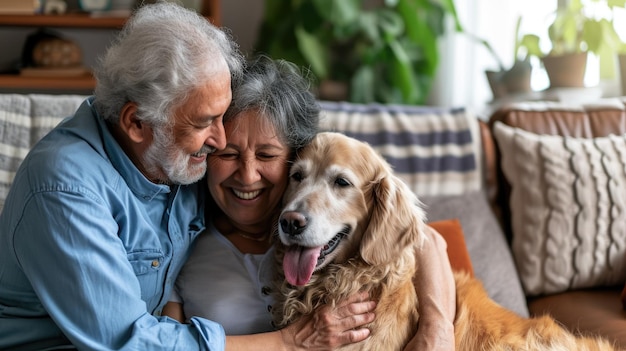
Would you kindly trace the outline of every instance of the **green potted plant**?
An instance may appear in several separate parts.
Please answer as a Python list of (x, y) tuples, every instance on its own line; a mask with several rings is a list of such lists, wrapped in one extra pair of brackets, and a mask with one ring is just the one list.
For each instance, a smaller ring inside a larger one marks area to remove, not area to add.
[(444, 32), (446, 18), (453, 18), (456, 30), (461, 31), (453, 0), (387, 0), (376, 2), (361, 0), (266, 0), (264, 17), (254, 51), (267, 54), (275, 58), (283, 58), (310, 69), (314, 73), (322, 89), (328, 81), (344, 86), (345, 96), (329, 97), (320, 91), (320, 98), (343, 99), (358, 102), (425, 104), (439, 63), (438, 39)]
[[(614, 63), (617, 46), (616, 38), (619, 38), (613, 26), (612, 18), (604, 18), (599, 15), (601, 9), (605, 9), (610, 13), (614, 7), (624, 7), (626, 0), (591, 0), (584, 4), (579, 0), (570, 0), (565, 8), (557, 10), (554, 19), (547, 29), (551, 45), (550, 50), (544, 53), (539, 50), (539, 44), (535, 45), (529, 52), (540, 57), (550, 80), (550, 87), (583, 87), (588, 55), (589, 51), (599, 56), (601, 66), (607, 61)], [(528, 35), (532, 42), (538, 39), (533, 35)]]
[(531, 91), (530, 83), (532, 68), (530, 61), (530, 57), (537, 54), (539, 37), (528, 35), (520, 37), (519, 31), (521, 23), (521, 17), (516, 21), (515, 42), (513, 54), (513, 64), (509, 69), (505, 68), (503, 62), (486, 40), (476, 38), (488, 51), (494, 58), (498, 65), (499, 70), (486, 70), (487, 79), (495, 100), (497, 99), (516, 94), (524, 94)]

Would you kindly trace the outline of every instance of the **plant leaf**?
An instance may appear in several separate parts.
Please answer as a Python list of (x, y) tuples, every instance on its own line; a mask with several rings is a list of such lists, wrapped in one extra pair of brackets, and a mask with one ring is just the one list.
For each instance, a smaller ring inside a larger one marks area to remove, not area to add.
[(391, 81), (393, 86), (395, 86), (401, 91), (403, 102), (409, 104), (416, 104), (418, 99), (417, 82), (414, 77), (415, 73), (410, 60), (402, 46), (397, 41), (393, 41), (388, 43), (392, 53), (391, 71), (391, 75), (389, 78)]
[(375, 45), (381, 42), (381, 37), (379, 32), (377, 23), (378, 21), (376, 16), (374, 12), (371, 12), (362, 14), (359, 21), (359, 25), (361, 30), (366, 38), (374, 45)]
[(328, 78), (328, 73), (327, 60), (324, 54), (326, 51), (324, 44), (319, 41), (319, 38), (305, 31), (301, 25), (297, 25), (295, 29), (295, 33), (300, 51), (306, 60), (306, 61), (310, 63), (310, 68), (316, 75), (319, 80)]
[(359, 68), (354, 74), (351, 80), (350, 97), (351, 101), (359, 103), (367, 103), (375, 101), (374, 90), (374, 72), (372, 67), (368, 65), (364, 65)]
[[(584, 22), (582, 34), (582, 40), (587, 44), (588, 50), (592, 52), (597, 53), (602, 45), (604, 44), (603, 35), (603, 27), (602, 23), (594, 20), (589, 20)], [(608, 21), (604, 20), (605, 21), (608, 23)]]
[(564, 17), (562, 32), (562, 38), (567, 48), (575, 48), (578, 35), (579, 28), (578, 27), (578, 23), (575, 17), (571, 16)]
[(402, 17), (396, 13), (390, 10), (382, 8), (377, 11), (376, 12), (378, 20), (378, 24), (383, 32), (388, 36), (396, 38), (400, 36), (404, 32), (405, 26)]
[(542, 57), (543, 53), (541, 49), (539, 44), (540, 40), (539, 36), (532, 34), (526, 34), (521, 38), (520, 43), (520, 47), (526, 48), (527, 52), (527, 56), (529, 55), (533, 56)]
[(361, 11), (361, 0), (312, 0), (313, 3), (317, 11), (322, 17), (324, 19), (328, 21), (333, 25), (341, 26), (348, 25), (357, 21)]
[(626, 7), (626, 0), (607, 0), (607, 5), (612, 8), (615, 7), (622, 8)]

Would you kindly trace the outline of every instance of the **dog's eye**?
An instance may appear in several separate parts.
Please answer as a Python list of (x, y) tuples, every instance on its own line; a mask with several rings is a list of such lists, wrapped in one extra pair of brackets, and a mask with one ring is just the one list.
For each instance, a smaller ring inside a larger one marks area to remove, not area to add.
[(341, 187), (347, 187), (351, 185), (351, 183), (347, 180), (344, 178), (336, 178), (335, 180), (335, 184)]
[(300, 172), (293, 172), (290, 177), (293, 180), (297, 182), (298, 182), (302, 181), (302, 173)]

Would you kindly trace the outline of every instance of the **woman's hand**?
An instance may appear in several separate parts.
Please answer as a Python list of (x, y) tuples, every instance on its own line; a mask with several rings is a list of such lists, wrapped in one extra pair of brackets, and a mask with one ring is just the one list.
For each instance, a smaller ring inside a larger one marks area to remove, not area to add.
[(298, 350), (302, 349), (311, 350), (331, 350), (347, 344), (359, 342), (367, 338), (370, 334), (370, 330), (362, 326), (373, 321), (375, 317), (374, 311), (376, 303), (370, 300), (367, 293), (359, 293), (341, 302), (336, 307), (326, 305), (319, 308), (310, 316), (304, 316), (294, 323), (280, 331), (284, 342), (288, 345), (288, 349)]

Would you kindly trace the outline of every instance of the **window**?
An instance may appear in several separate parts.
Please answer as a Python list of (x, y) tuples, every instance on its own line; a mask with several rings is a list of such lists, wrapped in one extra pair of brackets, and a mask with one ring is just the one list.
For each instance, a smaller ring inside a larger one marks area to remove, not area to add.
[[(517, 19), (521, 16), (520, 34), (533, 33), (547, 38), (547, 25), (558, 4), (557, 0), (499, 0), (456, 0), (455, 4), (461, 21), (466, 31), (488, 41), (505, 67), (510, 68), (514, 61), (515, 29)], [(442, 57), (438, 80), (431, 98), (431, 103), (446, 106), (456, 106), (481, 107), (492, 100), (492, 94), (486, 79), (485, 70), (498, 70), (498, 61), (479, 43), (465, 34), (453, 34), (444, 39), (441, 46)], [(535, 69), (532, 84), (533, 90), (541, 90), (547, 88), (549, 84), (547, 77), (542, 69)], [(534, 66), (541, 67), (538, 59)]]

